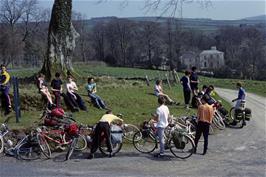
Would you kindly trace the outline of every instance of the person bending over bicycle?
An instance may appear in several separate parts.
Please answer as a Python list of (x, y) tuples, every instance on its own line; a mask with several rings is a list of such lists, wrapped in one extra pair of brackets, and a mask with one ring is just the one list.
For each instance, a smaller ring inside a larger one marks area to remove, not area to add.
[(170, 117), (170, 113), (168, 107), (164, 104), (166, 103), (166, 99), (162, 96), (159, 96), (158, 100), (159, 106), (156, 111), (156, 114), (154, 114), (154, 120), (157, 122), (156, 127), (157, 128), (156, 135), (158, 136), (160, 147), (160, 151), (159, 153), (154, 156), (156, 157), (164, 157), (165, 146), (164, 133), (165, 128), (168, 126), (168, 118)]
[(109, 157), (112, 157), (112, 150), (111, 137), (111, 133), (110, 124), (113, 122), (118, 122), (122, 124), (123, 121), (124, 120), (114, 115), (113, 114), (111, 110), (108, 110), (105, 115), (102, 116), (102, 117), (97, 124), (95, 129), (94, 131), (94, 135), (92, 143), (91, 152), (88, 158), (90, 159), (94, 158), (94, 154), (97, 150), (101, 142), (101, 137), (103, 133), (106, 140), (106, 144), (108, 149), (109, 155)]

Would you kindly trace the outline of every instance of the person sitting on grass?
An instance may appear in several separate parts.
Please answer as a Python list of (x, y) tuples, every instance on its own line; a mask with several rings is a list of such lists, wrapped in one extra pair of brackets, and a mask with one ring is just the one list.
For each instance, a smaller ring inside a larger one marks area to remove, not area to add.
[(41, 73), (40, 73), (37, 79), (37, 86), (39, 90), (39, 94), (40, 92), (42, 96), (48, 100), (48, 107), (50, 107), (51, 108), (53, 104), (52, 97), (47, 86), (47, 83), (45, 81), (45, 75)]
[(158, 99), (159, 106), (157, 109), (155, 114), (154, 115), (153, 119), (157, 122), (156, 127), (157, 129), (156, 134), (158, 138), (160, 146), (160, 151), (159, 153), (154, 156), (156, 157), (164, 157), (165, 146), (164, 131), (165, 129), (168, 125), (168, 119), (170, 115), (170, 113), (168, 107), (165, 105), (166, 101), (165, 97), (161, 96), (159, 96)]
[(106, 145), (108, 149), (109, 155), (109, 157), (112, 157), (112, 152), (111, 135), (111, 131), (110, 124), (114, 122), (117, 122), (121, 124), (123, 123), (123, 119), (120, 118), (114, 115), (113, 114), (111, 110), (110, 110), (106, 112), (106, 114), (102, 116), (102, 117), (97, 124), (95, 129), (93, 138), (91, 150), (90, 154), (88, 158), (90, 159), (94, 158), (94, 154), (97, 150), (101, 142), (101, 137), (104, 136), (106, 140)]
[(214, 86), (213, 85), (209, 85), (205, 92), (203, 96), (204, 99), (205, 97), (205, 99), (209, 105), (213, 105), (216, 101), (216, 100), (212, 98), (212, 97), (214, 90)]
[(86, 87), (87, 92), (88, 90), (88, 95), (92, 102), (97, 108), (102, 109), (106, 109), (106, 106), (103, 100), (96, 94), (97, 90), (96, 87), (96, 83), (94, 82), (94, 78), (90, 77), (88, 79), (88, 83)]
[(75, 92), (78, 91), (78, 88), (75, 82), (74, 82), (72, 77), (70, 76), (68, 76), (68, 80), (66, 84), (67, 94), (68, 97), (71, 103), (71, 105), (72, 105), (76, 108), (78, 107), (82, 110), (87, 111), (87, 107), (86, 107), (84, 102), (80, 96)]
[(157, 80), (154, 87), (154, 94), (158, 97), (160, 96), (165, 97), (165, 98), (167, 102), (167, 103), (171, 104), (175, 104), (179, 105), (180, 104), (176, 102), (171, 99), (168, 95), (163, 92), (162, 84), (162, 80)]

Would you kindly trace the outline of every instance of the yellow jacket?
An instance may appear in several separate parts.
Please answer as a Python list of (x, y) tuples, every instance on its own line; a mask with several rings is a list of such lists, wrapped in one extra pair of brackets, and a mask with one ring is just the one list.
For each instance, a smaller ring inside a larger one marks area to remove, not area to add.
[(10, 80), (10, 76), (8, 72), (5, 71), (1, 73), (1, 78), (0, 79), (1, 85), (7, 85), (8, 84)]

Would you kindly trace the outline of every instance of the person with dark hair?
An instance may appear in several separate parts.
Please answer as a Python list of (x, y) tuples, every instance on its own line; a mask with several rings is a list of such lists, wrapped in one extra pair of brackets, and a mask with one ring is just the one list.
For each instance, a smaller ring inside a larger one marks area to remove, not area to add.
[(74, 82), (72, 77), (70, 76), (68, 76), (68, 82), (66, 83), (67, 95), (73, 106), (74, 104), (75, 108), (79, 107), (82, 110), (87, 111), (87, 107), (86, 107), (84, 102), (80, 96), (75, 92), (78, 91), (78, 88), (75, 82)]
[(215, 103), (216, 102), (212, 97), (212, 93), (214, 90), (214, 86), (213, 85), (209, 85), (205, 92), (203, 96), (204, 99), (205, 97), (205, 99), (209, 105), (211, 105)]
[(196, 70), (197, 72), (197, 69), (194, 65), (191, 69), (192, 73), (191, 71), (190, 80), (190, 85), (193, 96), (196, 95), (197, 95), (198, 91), (198, 85), (199, 81), (198, 76)]
[(189, 71), (185, 71), (185, 76), (183, 76), (180, 80), (181, 83), (183, 87), (183, 91), (184, 97), (185, 106), (188, 110), (189, 109), (189, 105), (191, 94), (190, 80), (189, 76), (190, 78), (190, 73)]
[(90, 77), (88, 79), (88, 84), (86, 86), (86, 90), (88, 91), (88, 95), (92, 102), (97, 108), (102, 109), (106, 109), (106, 106), (103, 100), (96, 94), (97, 90), (96, 87), (96, 83), (94, 82), (94, 78)]
[(156, 134), (158, 138), (160, 146), (160, 152), (154, 156), (158, 157), (164, 157), (165, 146), (164, 133), (165, 128), (168, 126), (168, 119), (170, 115), (170, 113), (168, 107), (164, 104), (166, 103), (166, 99), (162, 96), (159, 96), (158, 99), (159, 106), (156, 111), (153, 118), (155, 122), (157, 122), (156, 126), (157, 130)]
[(92, 143), (91, 151), (89, 157), (89, 159), (92, 159), (94, 156), (94, 154), (97, 150), (101, 142), (101, 136), (104, 136), (106, 139), (106, 145), (109, 153), (109, 157), (112, 157), (112, 150), (111, 137), (111, 133), (110, 124), (114, 122), (117, 122), (121, 124), (123, 123), (123, 119), (120, 118), (114, 115), (113, 114), (111, 110), (108, 110), (105, 115), (102, 116), (102, 117), (97, 124), (95, 129)]
[(204, 95), (208, 87), (205, 85), (204, 86), (203, 84), (202, 89), (199, 94), (202, 95)]
[(62, 81), (60, 77), (60, 73), (57, 72), (55, 75), (55, 79), (52, 80), (51, 85), (52, 88), (51, 89), (55, 97), (55, 101), (56, 107), (60, 107), (61, 103), (61, 94), (63, 90), (62, 87), (63, 82)]
[(163, 92), (162, 84), (162, 80), (156, 80), (156, 82), (154, 88), (154, 93), (157, 97), (161, 96), (165, 97), (167, 102), (171, 104), (178, 104), (176, 105), (180, 104), (176, 102), (171, 99), (168, 95)]
[(195, 142), (195, 147), (194, 151), (196, 154), (198, 142), (201, 136), (201, 134), (203, 134), (204, 140), (204, 145), (203, 154), (204, 156), (207, 152), (208, 146), (208, 141), (209, 127), (212, 122), (214, 113), (214, 108), (210, 105), (208, 105), (206, 99), (204, 98), (201, 99), (201, 104), (199, 105), (198, 110), (197, 116), (198, 122), (196, 129)]
[(1, 65), (1, 69), (0, 82), (0, 87), (2, 103), (2, 106), (4, 109), (5, 110), (4, 115), (8, 115), (11, 111), (11, 100), (9, 95), (10, 83), (9, 85), (10, 80), (10, 76), (6, 69), (6, 67), (5, 65)]

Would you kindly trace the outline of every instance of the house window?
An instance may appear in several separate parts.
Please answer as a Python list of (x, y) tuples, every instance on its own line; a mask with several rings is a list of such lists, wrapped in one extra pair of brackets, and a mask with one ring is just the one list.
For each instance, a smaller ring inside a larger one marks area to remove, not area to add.
[(207, 62), (205, 60), (204, 65), (205, 69), (207, 66)]

